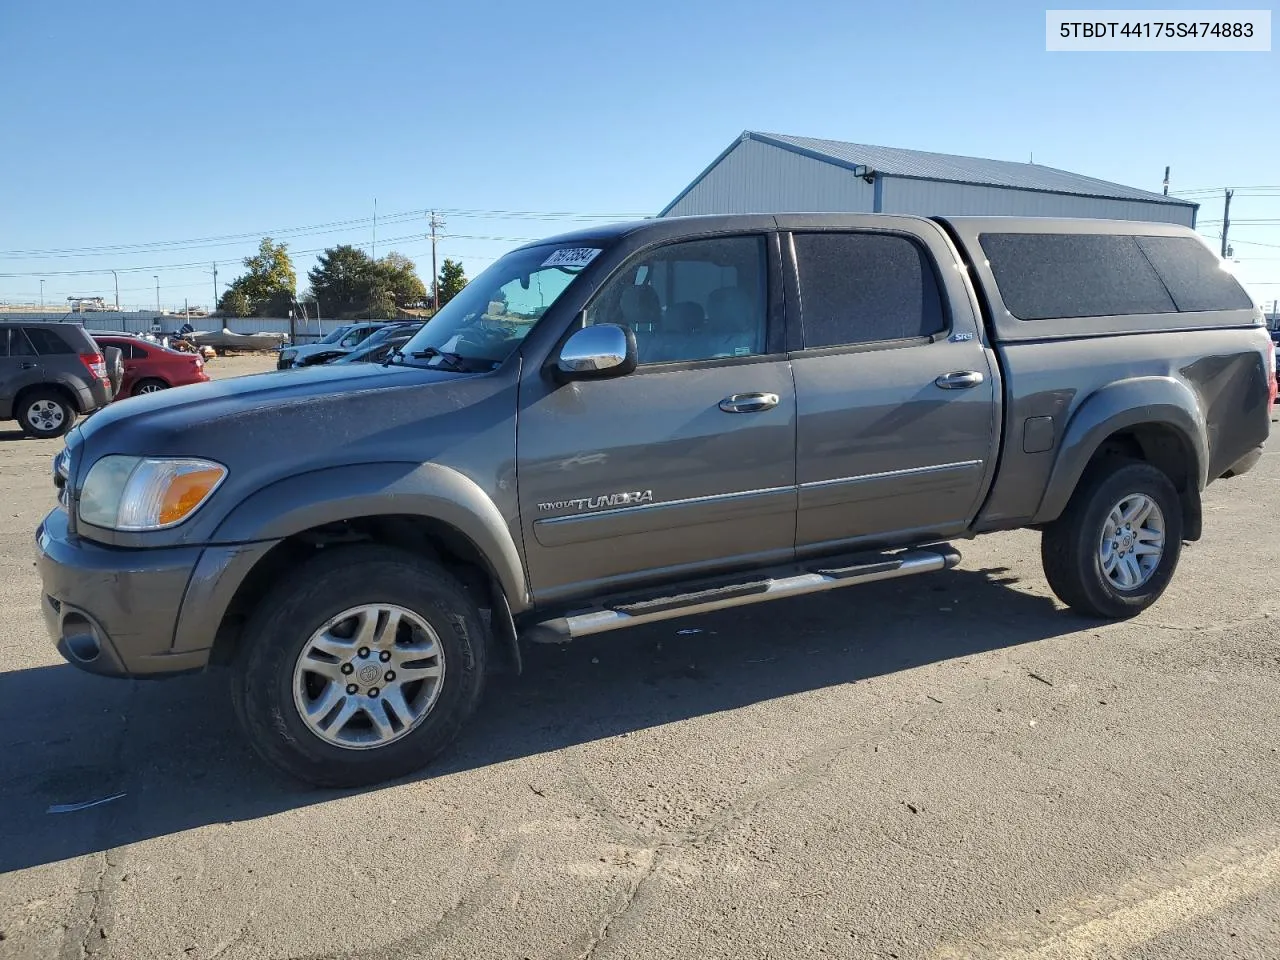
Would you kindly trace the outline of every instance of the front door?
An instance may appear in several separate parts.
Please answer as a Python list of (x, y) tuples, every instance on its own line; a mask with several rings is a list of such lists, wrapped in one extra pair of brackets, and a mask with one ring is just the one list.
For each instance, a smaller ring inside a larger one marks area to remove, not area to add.
[(716, 236), (653, 247), (631, 258), (600, 290), (585, 310), (585, 323), (616, 323), (632, 328), (640, 350), (637, 370), (613, 379), (556, 384), (536, 369), (525, 374), (517, 426), (519, 504), (528, 575), (534, 596), (543, 603), (655, 581), (676, 579), (731, 566), (743, 567), (791, 558), (794, 546), (796, 405), (790, 366), (783, 353), (776, 237), (761, 235)]
[(804, 553), (831, 551), (861, 543), (888, 545), (956, 535), (971, 523), (994, 463), (998, 423), (993, 364), (967, 292), (954, 267), (954, 257), (933, 225), (904, 223), (901, 231), (829, 232), (797, 230), (788, 246), (801, 322), (792, 342), (798, 406), (797, 480), (799, 491), (797, 549)]

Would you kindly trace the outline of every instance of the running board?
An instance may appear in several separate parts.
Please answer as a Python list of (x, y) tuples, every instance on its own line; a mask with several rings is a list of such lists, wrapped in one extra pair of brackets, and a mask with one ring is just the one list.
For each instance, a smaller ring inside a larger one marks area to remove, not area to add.
[(591, 635), (677, 617), (688, 616), (776, 599), (826, 591), (843, 587), (952, 568), (960, 562), (960, 554), (948, 544), (880, 556), (870, 561), (843, 566), (823, 566), (819, 561), (808, 565), (804, 572), (776, 578), (764, 579), (612, 606), (608, 608), (561, 617), (532, 625), (522, 632), (524, 638), (535, 642), (560, 643)]

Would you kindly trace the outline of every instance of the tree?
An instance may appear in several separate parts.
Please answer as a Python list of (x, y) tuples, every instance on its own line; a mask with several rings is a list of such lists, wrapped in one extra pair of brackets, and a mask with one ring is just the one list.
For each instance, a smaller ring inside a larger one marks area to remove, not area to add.
[(415, 262), (394, 251), (377, 261), (375, 267), (376, 279), (380, 287), (389, 293), (396, 306), (405, 307), (420, 305), (426, 299), (427, 293), (425, 285), (417, 274)]
[(244, 317), (252, 314), (252, 306), (244, 292), (241, 288), (234, 283), (223, 293), (216, 308), (225, 315), (232, 317)]
[(436, 284), (438, 290), (439, 306), (443, 307), (446, 304), (464, 288), (468, 282), (461, 264), (447, 257), (442, 264)]
[(311, 290), (320, 305), (323, 315), (334, 319), (355, 315), (368, 306), (372, 261), (364, 251), (346, 243), (324, 250), (317, 258), (317, 264), (308, 274)]
[(395, 318), (398, 308), (420, 304), (425, 299), (426, 289), (411, 260), (395, 252), (375, 261), (359, 248), (346, 244), (326, 249), (317, 259), (317, 265), (308, 274), (312, 293), (318, 300), (325, 316), (336, 318), (368, 317), (375, 318)]
[(245, 258), (243, 262), (248, 272), (232, 282), (220, 301), (219, 308), (233, 316), (283, 316), (293, 299), (296, 287), (296, 273), (287, 251), (287, 244), (274, 244), (270, 237), (263, 237), (256, 255)]

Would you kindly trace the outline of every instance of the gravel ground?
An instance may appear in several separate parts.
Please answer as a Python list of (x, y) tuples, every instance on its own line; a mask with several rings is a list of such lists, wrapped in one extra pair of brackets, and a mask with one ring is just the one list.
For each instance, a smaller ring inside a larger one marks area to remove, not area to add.
[[(1280, 956), (1280, 729), (1277, 548), (1259, 520), (1280, 513), (1280, 457), (1269, 453), (1249, 476), (1213, 485), (1205, 500), (1205, 540), (1188, 548), (1168, 595), (1134, 622), (1101, 625), (1072, 616), (1052, 600), (1039, 568), (1037, 536), (1020, 532), (959, 544), (966, 558), (958, 570), (652, 626), (564, 647), (531, 649), (524, 677), (494, 680), (475, 726), (430, 773), (373, 791), (305, 790), (258, 763), (231, 724), (223, 676), (216, 673), (154, 683), (101, 680), (62, 664), (43, 630), (31, 534), (52, 500), (48, 461), (59, 446), (0, 429), (0, 603), (15, 616), (4, 635), (0, 701), (0, 957), (222, 958), (677, 958), (814, 956), (924, 958), (1272, 958)], [(213, 360), (212, 375), (236, 375), (271, 364), (259, 357)], [(48, 814), (48, 806), (123, 793), (123, 798), (78, 813)]]

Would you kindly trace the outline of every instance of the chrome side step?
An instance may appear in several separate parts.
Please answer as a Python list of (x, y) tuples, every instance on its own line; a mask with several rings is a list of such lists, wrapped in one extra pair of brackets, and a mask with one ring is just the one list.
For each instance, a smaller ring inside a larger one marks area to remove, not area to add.
[(764, 579), (612, 606), (608, 608), (557, 618), (532, 625), (521, 633), (524, 637), (535, 642), (560, 643), (591, 635), (667, 619), (698, 614), (780, 598), (804, 595), (848, 586), (952, 568), (960, 562), (960, 554), (948, 544), (909, 550), (865, 562), (841, 567), (825, 567), (818, 563), (810, 564), (807, 571), (777, 578)]

